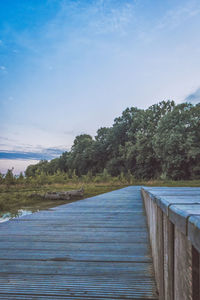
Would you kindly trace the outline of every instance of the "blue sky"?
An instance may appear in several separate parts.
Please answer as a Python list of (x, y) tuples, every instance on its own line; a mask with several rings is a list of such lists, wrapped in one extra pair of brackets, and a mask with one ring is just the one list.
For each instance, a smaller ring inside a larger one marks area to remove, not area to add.
[(150, 0), (95, 0), (91, 1), (53, 0), (8, 0), (0, 2), (0, 151), (0, 171), (5, 171), (7, 167), (15, 166), (15, 158), (21, 159), (24, 152), (24, 159), (21, 163), (17, 162), (16, 173), (30, 163), (29, 158), (38, 160), (38, 153), (48, 158), (53, 157), (61, 151), (70, 149), (76, 135), (83, 133), (94, 135), (97, 129), (102, 126), (111, 126), (115, 117), (119, 116), (126, 107), (134, 106), (145, 108), (162, 100), (173, 99), (178, 103), (185, 100), (199, 102), (200, 92), (200, 2), (196, 0), (168, 0), (164, 1)]

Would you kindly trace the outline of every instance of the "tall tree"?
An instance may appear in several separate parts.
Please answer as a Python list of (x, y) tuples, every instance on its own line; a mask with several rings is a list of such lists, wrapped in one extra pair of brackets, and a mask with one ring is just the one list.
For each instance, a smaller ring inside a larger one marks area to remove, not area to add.
[(199, 156), (199, 143), (198, 145), (199, 137), (198, 131), (199, 129), (199, 108), (194, 108), (192, 104), (184, 103), (176, 106), (172, 111), (167, 114), (160, 120), (156, 135), (153, 140), (155, 152), (161, 163), (163, 175), (173, 179), (187, 179), (192, 176), (191, 171), (191, 160), (196, 160)]

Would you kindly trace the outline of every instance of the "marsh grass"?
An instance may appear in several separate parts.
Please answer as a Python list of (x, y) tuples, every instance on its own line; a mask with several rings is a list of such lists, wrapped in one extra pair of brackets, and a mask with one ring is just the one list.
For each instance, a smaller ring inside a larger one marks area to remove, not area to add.
[(35, 192), (40, 194), (44, 194), (48, 191), (64, 191), (81, 188), (83, 185), (78, 183), (72, 183), (68, 184), (59, 184), (45, 185), (35, 188), (37, 187), (28, 186), (30, 187), (20, 185), (20, 186), (14, 185), (16, 186), (0, 186), (0, 216), (9, 213), (13, 215), (17, 215), (19, 210), (23, 209), (28, 210), (35, 211), (52, 207), (56, 206), (61, 204), (68, 203), (90, 197), (100, 194), (108, 192), (120, 188), (127, 186), (123, 184), (111, 185), (106, 183), (102, 185), (98, 184), (84, 184), (84, 196), (80, 197), (73, 198), (69, 201), (53, 200), (48, 200), (35, 197), (31, 197), (29, 196)]
[[(0, 216), (10, 213), (13, 217), (14, 216), (18, 215), (20, 209), (21, 210), (38, 211), (39, 210), (45, 209), (66, 203), (68, 203), (100, 194), (125, 187), (129, 185), (155, 186), (172, 187), (200, 187), (200, 180), (186, 181), (156, 180), (143, 181), (135, 180), (134, 182), (122, 181), (110, 178), (110, 180), (105, 182), (97, 182), (84, 183), (81, 181), (61, 183), (55, 183), (39, 185), (31, 184), (0, 185)], [(31, 194), (35, 192), (38, 193), (43, 194), (48, 191), (64, 191), (82, 188), (80, 187), (84, 187), (84, 196), (82, 197), (72, 199), (69, 201), (63, 201), (47, 200), (35, 197), (30, 197)]]

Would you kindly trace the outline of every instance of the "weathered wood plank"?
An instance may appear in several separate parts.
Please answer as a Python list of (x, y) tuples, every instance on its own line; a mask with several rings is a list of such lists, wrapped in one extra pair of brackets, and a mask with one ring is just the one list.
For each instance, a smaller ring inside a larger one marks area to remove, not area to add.
[(151, 262), (152, 260), (149, 255), (149, 251), (145, 251), (146, 249), (139, 248), (141, 249), (136, 249), (137, 251), (132, 250), (128, 252), (123, 253), (122, 251), (117, 253), (111, 252), (104, 253), (106, 251), (90, 251), (86, 252), (82, 251), (60, 251), (54, 250), (56, 251), (48, 250), (50, 251), (38, 250), (40, 251), (32, 250), (28, 250), (21, 252), (17, 250), (8, 249), (0, 251), (0, 260), (38, 260), (38, 261), (42, 260), (47, 261), (45, 260), (60, 261), (93, 261), (124, 262)]
[(175, 226), (174, 235), (174, 299), (192, 300), (192, 246), (185, 235), (176, 227)]
[(194, 246), (198, 251), (200, 254), (200, 216), (190, 216), (188, 219), (188, 236)]
[(153, 277), (153, 268), (152, 264), (148, 263), (138, 262), (118, 262), (102, 262), (82, 261), (78, 262), (65, 260), (61, 261), (55, 261), (51, 260), (41, 261), (34, 260), (30, 262), (25, 260), (0, 260), (1, 265), (0, 274), (11, 273), (11, 272), (15, 274), (19, 273), (38, 274), (58, 274), (62, 275), (83, 276), (85, 275), (90, 276), (103, 275), (116, 276), (116, 275), (126, 276), (129, 274), (130, 276), (147, 277)]
[(200, 256), (199, 252), (194, 248), (196, 247), (192, 247), (192, 299), (195, 300), (199, 300), (200, 298)]
[(188, 205), (182, 204), (184, 205), (174, 205), (170, 206), (169, 213), (169, 218), (179, 229), (183, 234), (187, 235), (188, 227), (188, 218), (193, 215), (199, 215), (200, 217), (200, 203), (198, 204), (194, 204)]
[(39, 235), (18, 235), (0, 236), (0, 243), (12, 241), (13, 242), (22, 242), (20, 243), (27, 242), (33, 243), (36, 242), (51, 242), (58, 243), (56, 242), (71, 243), (75, 242), (82, 243), (94, 243), (92, 242), (99, 243), (111, 242), (116, 243), (135, 243), (140, 239), (141, 242), (148, 242), (148, 240), (147, 233), (143, 233), (139, 232), (132, 235), (130, 234), (115, 234), (118, 232), (113, 232), (113, 233), (101, 235), (102, 234), (80, 234), (75, 235), (71, 234), (60, 235), (47, 235), (43, 234)]
[(174, 225), (169, 221), (168, 217), (164, 214), (163, 215), (163, 235), (164, 243), (163, 247), (164, 255), (164, 285), (165, 299), (168, 300), (174, 300)]
[(74, 232), (74, 235), (77, 232), (95, 232), (99, 233), (108, 232), (133, 232), (131, 233), (138, 232), (146, 232), (146, 226), (121, 227), (103, 226), (105, 227), (99, 226), (86, 226), (78, 225), (74, 226), (64, 225), (62, 226), (54, 224), (48, 224), (48, 228), (45, 224), (38, 224), (34, 222), (35, 223), (27, 223), (25, 228), (24, 224), (18, 223), (16, 228), (15, 224), (11, 224), (13, 225), (2, 228), (1, 233), (1, 235), (13, 234), (21, 232), (20, 233), (20, 234), (24, 232), (29, 234), (41, 232), (47, 233), (50, 231), (53, 233), (60, 233), (71, 231), (69, 232)]
[(70, 250), (75, 251), (104, 251), (102, 252), (109, 251), (115, 253), (115, 252), (124, 251), (134, 251), (134, 249), (139, 249), (142, 247), (148, 247), (149, 245), (145, 242), (138, 241), (135, 243), (115, 243), (111, 242), (105, 243), (67, 243), (55, 242), (57, 243), (51, 242), (38, 242), (30, 243), (29, 241), (21, 243), (20, 241), (14, 242), (11, 241), (9, 242), (0, 243), (0, 249), (17, 249), (21, 251), (22, 250), (47, 250), (70, 251)]

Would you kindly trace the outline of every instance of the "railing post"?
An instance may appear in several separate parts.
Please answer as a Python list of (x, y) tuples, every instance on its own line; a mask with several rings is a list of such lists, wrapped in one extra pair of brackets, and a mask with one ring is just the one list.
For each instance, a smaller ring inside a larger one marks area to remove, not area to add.
[(174, 298), (178, 300), (178, 299), (185, 300), (192, 300), (192, 246), (190, 242), (184, 234), (176, 227), (175, 226), (174, 243), (174, 294)]
[(163, 223), (164, 243), (164, 275), (165, 295), (165, 299), (168, 300), (174, 300), (174, 226), (169, 220), (167, 216), (163, 213)]
[(192, 290), (193, 300), (199, 300), (200, 298), (200, 256), (199, 252), (194, 248), (196, 247), (192, 247), (192, 284)]
[(200, 188), (193, 189), (189, 188), (142, 188), (142, 194), (146, 210), (150, 236), (155, 273), (160, 300), (200, 300), (200, 196)]

